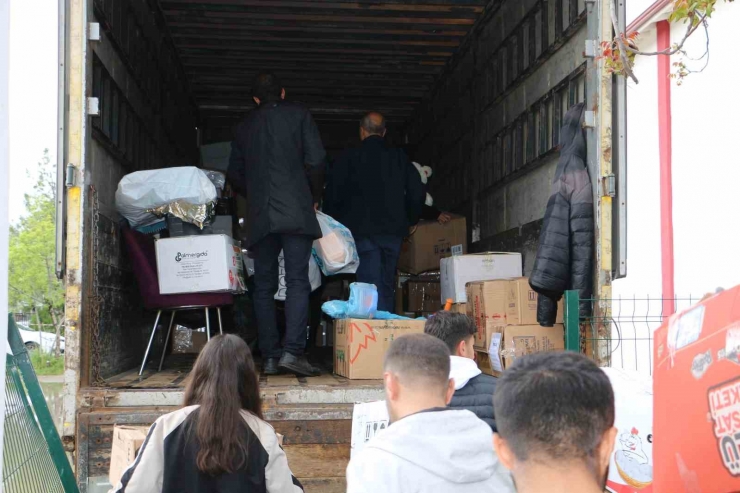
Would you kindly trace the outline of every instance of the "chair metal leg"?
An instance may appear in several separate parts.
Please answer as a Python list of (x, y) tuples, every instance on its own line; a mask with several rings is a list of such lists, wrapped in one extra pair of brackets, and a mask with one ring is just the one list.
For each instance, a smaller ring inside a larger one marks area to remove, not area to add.
[(153, 341), (159, 321), (161, 316), (162, 310), (159, 310), (157, 313), (156, 319), (153, 327), (147, 348), (144, 357), (139, 374), (139, 376), (142, 376), (149, 354)]
[(218, 307), (217, 310), (218, 319), (219, 327), (219, 332), (222, 336), (223, 335), (222, 320), (220, 307)]
[(171, 333), (174, 323), (175, 315), (177, 310), (173, 310), (166, 337), (159, 366), (158, 371), (162, 371), (163, 364), (168, 346)]
[(210, 341), (210, 328), (209, 313), (209, 309), (207, 308), (205, 308), (206, 328), (207, 336), (207, 340)]

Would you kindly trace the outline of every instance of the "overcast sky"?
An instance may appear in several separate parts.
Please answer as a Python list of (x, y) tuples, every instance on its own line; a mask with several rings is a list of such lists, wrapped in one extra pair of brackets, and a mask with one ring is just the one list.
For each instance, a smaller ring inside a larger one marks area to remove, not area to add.
[[(11, 223), (15, 223), (24, 212), (23, 195), (32, 190), (35, 180), (36, 163), (41, 160), (45, 148), (49, 149), (52, 162), (56, 160), (57, 76), (57, 0), (11, 0), (10, 7), (10, 177), (9, 212)], [(31, 177), (26, 176), (28, 171), (32, 173)]]

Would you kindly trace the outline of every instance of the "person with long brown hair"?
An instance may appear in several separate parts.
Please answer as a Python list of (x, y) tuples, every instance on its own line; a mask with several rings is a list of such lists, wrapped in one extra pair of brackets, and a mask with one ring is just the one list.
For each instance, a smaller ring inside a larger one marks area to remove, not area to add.
[(220, 335), (212, 339), (201, 352), (189, 377), (182, 409), (160, 417), (151, 427), (134, 463), (125, 471), (118, 486), (111, 491), (117, 493), (229, 493), (236, 492), (295, 493), (304, 491), (300, 482), (293, 477), (275, 431), (262, 417), (259, 383), (251, 353), (246, 343), (236, 335)]

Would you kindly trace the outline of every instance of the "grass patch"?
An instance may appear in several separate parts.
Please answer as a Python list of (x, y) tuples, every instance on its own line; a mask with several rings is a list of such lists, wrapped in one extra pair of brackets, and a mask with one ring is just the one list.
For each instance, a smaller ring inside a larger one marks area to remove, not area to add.
[(44, 352), (40, 350), (33, 350), (28, 352), (32, 363), (32, 364), (37, 375), (43, 376), (54, 375), (62, 375), (64, 371), (64, 354), (57, 358), (53, 354)]

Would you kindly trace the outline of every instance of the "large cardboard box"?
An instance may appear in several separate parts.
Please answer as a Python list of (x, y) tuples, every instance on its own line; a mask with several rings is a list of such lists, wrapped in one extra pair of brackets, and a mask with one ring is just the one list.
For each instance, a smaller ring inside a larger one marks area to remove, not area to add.
[(654, 460), (654, 487), (656, 492), (740, 492), (740, 285), (714, 296), (673, 317), (656, 331), (654, 337), (654, 417), (653, 426), (655, 437), (653, 448)]
[[(537, 311), (538, 293), (531, 288), (527, 277), (522, 277), (509, 281), (507, 292), (507, 301), (506, 318), (507, 324), (514, 325), (533, 325), (538, 324), (537, 317)], [(557, 317), (555, 323), (563, 323), (563, 301), (562, 297), (558, 304)]]
[(516, 278), (522, 276), (522, 266), (521, 253), (484, 253), (480, 254), (457, 256), (441, 260), (441, 294), (443, 303), (448, 299), (452, 299), (454, 303), (467, 303), (466, 284), (478, 281)]
[(413, 234), (403, 243), (398, 265), (399, 270), (413, 274), (439, 270), (440, 260), (455, 255), (462, 255), (467, 253), (467, 233), (466, 218), (455, 215), (447, 224), (440, 224), (436, 221), (425, 221), (420, 223)]
[(494, 327), (506, 325), (508, 280), (498, 280), (496, 281), (485, 281), (469, 283), (466, 287), (467, 313), (474, 321), (477, 330), (474, 340), (474, 346), (484, 350), (488, 349), (486, 332)]
[(403, 292), (404, 302), (403, 304), (404, 312), (415, 313), (420, 313), (424, 312), (431, 313), (438, 311), (442, 308), (440, 301), (441, 294), (439, 276), (424, 276), (422, 277), (413, 277), (407, 280), (403, 287)]
[(115, 425), (113, 432), (109, 476), (110, 483), (115, 487), (119, 482), (124, 472), (128, 467), (135, 460), (136, 456), (146, 437), (149, 427), (143, 426), (127, 426)]
[(334, 374), (351, 379), (381, 379), (383, 374), (383, 362), (386, 351), (392, 342), (397, 338), (403, 335), (415, 333), (423, 333), (425, 320), (379, 320), (345, 319), (335, 321), (334, 356)]
[(487, 351), (478, 349), (476, 352), (480, 370), (494, 376), (500, 376), (503, 371), (514, 363), (515, 359), (533, 353), (564, 350), (564, 328), (562, 324), (557, 324), (553, 327), (542, 327), (538, 325), (504, 326), (498, 326), (488, 323), (486, 337), (488, 342)]
[(161, 239), (156, 241), (156, 256), (160, 294), (168, 294), (210, 292), (244, 292), (246, 288), (241, 248), (237, 242), (225, 235), (200, 235)]

